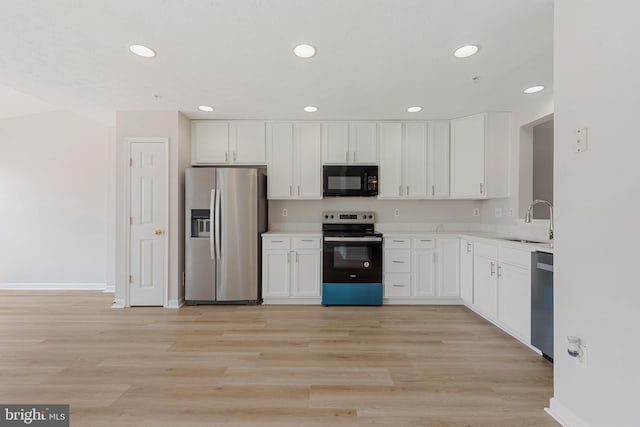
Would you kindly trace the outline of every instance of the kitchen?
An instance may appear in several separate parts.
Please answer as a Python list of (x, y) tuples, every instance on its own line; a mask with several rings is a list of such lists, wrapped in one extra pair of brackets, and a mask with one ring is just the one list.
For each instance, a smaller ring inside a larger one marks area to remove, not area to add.
[[(598, 95), (583, 95), (578, 88), (583, 81), (571, 81), (576, 63), (584, 65), (582, 77), (593, 83), (599, 82), (598, 71), (610, 76), (614, 71), (603, 72), (607, 64), (614, 64), (615, 75), (606, 92), (603, 85), (597, 85), (596, 93), (608, 99), (609, 94), (627, 94), (625, 83), (632, 81), (629, 77), (636, 66), (633, 59), (621, 59), (625, 56), (617, 57), (620, 47), (614, 48), (607, 44), (599, 53), (589, 52), (570, 36), (576, 28), (574, 17), (579, 16), (593, 25), (594, 31), (586, 37), (595, 42), (600, 35), (606, 41), (610, 35), (617, 40), (629, 40), (623, 35), (633, 26), (613, 25), (613, 15), (624, 22), (628, 16), (634, 16), (636, 6), (619, 2), (603, 4), (592, 3), (585, 10), (573, 1), (556, 1), (554, 42), (556, 51), (554, 85), (540, 95), (533, 104), (529, 104), (531, 99), (509, 109), (512, 113), (511, 140), (513, 144), (522, 143), (522, 134), (528, 131), (520, 129), (555, 111), (556, 141), (565, 141), (556, 147), (556, 165), (560, 165), (555, 181), (556, 233), (554, 249), (558, 258), (563, 260), (557, 272), (559, 281), (565, 284), (557, 298), (566, 309), (558, 313), (564, 321), (560, 323), (558, 336), (564, 337), (577, 335), (589, 340), (590, 348), (587, 368), (579, 367), (571, 358), (556, 360), (556, 396), (559, 400), (552, 401), (552, 409), (570, 419), (571, 409), (586, 421), (582, 424), (574, 422), (572, 425), (605, 425), (604, 420), (622, 425), (629, 425), (630, 412), (629, 396), (633, 395), (631, 384), (625, 379), (634, 377), (635, 367), (624, 355), (622, 361), (604, 349), (620, 348), (623, 355), (636, 354), (637, 344), (627, 341), (618, 331), (624, 330), (623, 326), (637, 319), (629, 305), (637, 295), (637, 291), (628, 287), (633, 261), (627, 254), (633, 254), (631, 240), (626, 237), (625, 224), (633, 224), (632, 212), (636, 211), (636, 203), (619, 197), (620, 193), (633, 194), (634, 190), (632, 182), (638, 182), (629, 163), (634, 156), (635, 152), (630, 155), (614, 155), (615, 151), (602, 151), (600, 142), (603, 138), (603, 126), (615, 136), (607, 144), (620, 148), (617, 153), (627, 153), (635, 148), (623, 145), (623, 141), (632, 139), (630, 130), (617, 124), (621, 118), (633, 120), (632, 109), (622, 102), (615, 113), (590, 101)], [(183, 182), (180, 172), (191, 164), (190, 131), (190, 119), (208, 120), (212, 116), (192, 114), (188, 117), (177, 112), (166, 103), (169, 96), (164, 98), (160, 95), (155, 101), (160, 108), (143, 105), (130, 104), (116, 114), (116, 127), (110, 127), (87, 125), (82, 119), (59, 113), (28, 119), (13, 119), (3, 123), (3, 136), (17, 141), (26, 140), (32, 150), (35, 146), (42, 153), (50, 153), (61, 165), (71, 161), (68, 167), (69, 171), (81, 166), (71, 160), (67, 160), (47, 146), (36, 146), (28, 136), (36, 134), (37, 128), (48, 129), (45, 136), (58, 140), (62, 147), (68, 138), (56, 136), (51, 130), (56, 129), (62, 134), (76, 128), (79, 140), (83, 134), (100, 132), (100, 141), (108, 141), (103, 145), (96, 145), (97, 152), (87, 152), (87, 159), (95, 157), (94, 169), (104, 171), (104, 178), (96, 177), (96, 181), (104, 190), (104, 197), (110, 204), (96, 200), (96, 205), (103, 207), (92, 219), (100, 219), (101, 230), (110, 230), (108, 239), (106, 232), (96, 234), (96, 246), (112, 249), (94, 249), (93, 245), (87, 245), (87, 253), (74, 255), (76, 260), (82, 260), (76, 270), (77, 275), (70, 274), (62, 275), (60, 269), (51, 268), (46, 273), (47, 262), (31, 267), (36, 273), (43, 270), (43, 274), (32, 276), (27, 282), (70, 282), (77, 283), (98, 282), (115, 284), (116, 299), (123, 300), (126, 280), (123, 257), (110, 254), (124, 254), (126, 250), (123, 240), (124, 220), (128, 215), (119, 197), (125, 188), (126, 166), (126, 152), (123, 141), (132, 136), (143, 137), (167, 136), (169, 140), (169, 192), (171, 196), (168, 202), (170, 212), (167, 230), (169, 264), (167, 273), (168, 293), (167, 298), (168, 306), (179, 306), (182, 295), (181, 285), (183, 268), (180, 229), (184, 223), (183, 212), (180, 205), (180, 189)], [(513, 209), (514, 217), (522, 220), (532, 197), (518, 197), (514, 192), (520, 185), (519, 169), (520, 161), (518, 147), (512, 146), (509, 156), (508, 178), (511, 197), (481, 201), (473, 200), (413, 200), (357, 202), (351, 210), (376, 212), (378, 222), (392, 225), (386, 232), (407, 230), (392, 230), (407, 224), (424, 223), (429, 224), (425, 231), (435, 231), (439, 224), (443, 224), (445, 231), (450, 231), (449, 226), (456, 227), (471, 223), (481, 231), (494, 232), (504, 231), (508, 234), (521, 236), (515, 229), (522, 230), (523, 223), (512, 224), (508, 213)], [(339, 211), (346, 210), (335, 201), (324, 201), (279, 201), (270, 203), (270, 217), (279, 219), (271, 223), (289, 224), (289, 229), (308, 230), (307, 224), (311, 224), (320, 232), (318, 213), (324, 211)], [(71, 230), (80, 225), (89, 224), (92, 215), (82, 215), (82, 203), (78, 201), (73, 212), (78, 212), (76, 225), (61, 215), (38, 235), (49, 238), (41, 241), (49, 243), (50, 250), (64, 244), (65, 237), (54, 233), (64, 223), (62, 230)], [(468, 105), (469, 110), (459, 114), (449, 114), (451, 102), (460, 104), (460, 97), (452, 96), (440, 104), (441, 108), (438, 114), (425, 111), (418, 121), (449, 119), (502, 109), (497, 107), (491, 108), (484, 105)], [(318, 117), (317, 121), (348, 120), (372, 120), (378, 118), (369, 111), (361, 111), (353, 108), (351, 114), (346, 114), (338, 108), (326, 109), (327, 102), (317, 102), (320, 107), (320, 113), (328, 115)], [(574, 152), (572, 143), (577, 129), (583, 129), (586, 124), (589, 128), (588, 151), (578, 154)], [(46, 99), (48, 91), (44, 88), (29, 87), (25, 77), (29, 74), (25, 68), (22, 78), (7, 74), (5, 78), (7, 83), (23, 86), (25, 91), (40, 92)], [(617, 325), (621, 327), (602, 331), (598, 325), (604, 323), (600, 320), (589, 317), (588, 311), (595, 312), (604, 305), (608, 325)], [(592, 246), (586, 238), (611, 243), (611, 251), (606, 254), (587, 251)], [(376, 98), (385, 98), (390, 94), (382, 90), (374, 96), (360, 92), (361, 105), (370, 106), (376, 104)], [(263, 118), (258, 114), (249, 113), (250, 106), (244, 105), (245, 113), (234, 113), (219, 119), (248, 119)], [(50, 165), (40, 163), (41, 159), (25, 153), (21, 164), (25, 170), (35, 161), (43, 171)], [(608, 264), (616, 279), (607, 292), (598, 292), (598, 284), (611, 282), (611, 278), (603, 273)], [(264, 119), (309, 120), (309, 115), (293, 112), (289, 115)], [(16, 242), (15, 253), (25, 253), (19, 238), (12, 238), (16, 232), (6, 229), (2, 233)], [(22, 224), (22, 219), (28, 211), (12, 217), (15, 208), (11, 207), (7, 214), (12, 224)], [(101, 257), (88, 257), (89, 253), (106, 254), (102, 259), (106, 258), (108, 267), (100, 266), (93, 260)], [(20, 275), (6, 274), (2, 281), (16, 283), (24, 281)], [(56, 259), (60, 253), (77, 253), (72, 251), (49, 250), (50, 257), (39, 256), (39, 259)], [(287, 100), (292, 104), (302, 107), (309, 102), (295, 95)], [(100, 278), (83, 269), (90, 265), (96, 265), (95, 271), (105, 271)], [(592, 54), (601, 59), (601, 65), (590, 71), (594, 64), (588, 59)], [(147, 62), (135, 67), (137, 72), (148, 72), (151, 62)], [(13, 153), (19, 153), (20, 147), (16, 146), (3, 152), (5, 160)], [(22, 266), (25, 262), (18, 258), (2, 271), (13, 271), (11, 265)], [(6, 52), (5, 57), (20, 59), (26, 55), (15, 52)], [(294, 77), (289, 78), (298, 93), (305, 92)], [(597, 208), (592, 202), (595, 189), (597, 195), (604, 198)], [(593, 227), (603, 222), (599, 214), (605, 214), (608, 219), (606, 227)], [(615, 388), (602, 378), (615, 378), (620, 380)], [(546, 230), (542, 227), (529, 237), (542, 237)], [(60, 207), (60, 201), (47, 199), (49, 207)], [(21, 230), (34, 230), (40, 223), (33, 221), (31, 227), (22, 227)], [(70, 189), (79, 184), (70, 179), (64, 182)], [(318, 73), (306, 65), (301, 65), (306, 73)], [(94, 236), (94, 228), (86, 227), (86, 235)], [(600, 17), (609, 17), (606, 25), (600, 26)], [(397, 121), (414, 121), (410, 116), (402, 116)], [(96, 153), (102, 153), (110, 163), (105, 164)], [(78, 191), (91, 197), (93, 193), (78, 187)], [(79, 156), (84, 148), (70, 146)], [(14, 260), (12, 253), (5, 253), (2, 258)], [(318, 61), (327, 53), (319, 50), (317, 57)], [(60, 259), (57, 265), (68, 265), (68, 260)], [(474, 208), (479, 209), (479, 217), (472, 216)], [(16, 35), (9, 33), (5, 39), (14, 40)], [(344, 69), (351, 69), (347, 58), (343, 58), (346, 64)], [(260, 92), (260, 88), (250, 87), (246, 90)], [(282, 217), (282, 209), (287, 209), (288, 217)], [(393, 54), (384, 54), (390, 61), (394, 59)], [(7, 196), (15, 193), (4, 187)], [(44, 224), (55, 218), (42, 218)], [(482, 84), (484, 76), (480, 74), (478, 84)], [(556, 104), (554, 109), (551, 97), (552, 91)], [(590, 194), (583, 193), (585, 188), (591, 188)], [(415, 103), (403, 102), (405, 108)], [(578, 52), (577, 56), (569, 53), (574, 49)], [(88, 170), (84, 174), (91, 177), (92, 171)], [(14, 28), (8, 21), (5, 28)], [(507, 86), (509, 79), (505, 78), (502, 82)], [(109, 143), (115, 138), (119, 145)], [(469, 84), (475, 84), (468, 74)], [(595, 262), (596, 255), (600, 257), (601, 262)], [(51, 174), (52, 179), (59, 179), (57, 175)], [(592, 176), (593, 170), (602, 172)], [(399, 216), (395, 216), (395, 209), (399, 209)], [(32, 255), (39, 255), (36, 247)], [(582, 181), (578, 181), (571, 176), (579, 177)], [(118, 164), (114, 169), (108, 165)], [(566, 348), (567, 343), (563, 340), (562, 345)], [(188, 105), (199, 105), (192, 101)], [(61, 126), (65, 122), (72, 126)], [(411, 81), (406, 75), (403, 80)], [(126, 90), (136, 90), (129, 86)], [(277, 99), (273, 95), (267, 99)], [(379, 119), (389, 119), (388, 115)], [(187, 106), (178, 110), (192, 108)], [(43, 82), (47, 79), (40, 75)], [(77, 238), (72, 234), (69, 239)], [(626, 95), (620, 95), (623, 101)], [(495, 214), (501, 210), (501, 216)], [(614, 412), (610, 407), (617, 408)]]

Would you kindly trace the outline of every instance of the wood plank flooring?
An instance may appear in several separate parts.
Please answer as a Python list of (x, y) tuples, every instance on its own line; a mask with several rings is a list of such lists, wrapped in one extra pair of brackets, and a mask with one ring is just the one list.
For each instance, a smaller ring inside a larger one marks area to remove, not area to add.
[(72, 427), (133, 426), (137, 427), (254, 426), (539, 426), (558, 426), (543, 410), (552, 395), (552, 364), (462, 306), (323, 307), (319, 306), (196, 306), (175, 310), (155, 308), (110, 309), (112, 295), (87, 291), (0, 291), (0, 403), (70, 403)]

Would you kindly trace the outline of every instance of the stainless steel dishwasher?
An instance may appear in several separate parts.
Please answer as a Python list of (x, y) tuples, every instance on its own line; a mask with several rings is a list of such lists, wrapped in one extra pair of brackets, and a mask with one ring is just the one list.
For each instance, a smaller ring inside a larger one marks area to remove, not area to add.
[(553, 331), (553, 254), (537, 251), (531, 254), (532, 260), (531, 273), (532, 277), (531, 296), (531, 339), (532, 345), (540, 350), (547, 359), (553, 361), (554, 352)]

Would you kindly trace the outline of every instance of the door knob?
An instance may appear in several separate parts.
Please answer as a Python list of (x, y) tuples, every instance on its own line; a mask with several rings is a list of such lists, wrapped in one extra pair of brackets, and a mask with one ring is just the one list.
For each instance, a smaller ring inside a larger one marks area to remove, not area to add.
[(163, 233), (164, 232), (160, 229), (158, 229), (154, 231), (154, 234), (157, 235), (162, 235)]

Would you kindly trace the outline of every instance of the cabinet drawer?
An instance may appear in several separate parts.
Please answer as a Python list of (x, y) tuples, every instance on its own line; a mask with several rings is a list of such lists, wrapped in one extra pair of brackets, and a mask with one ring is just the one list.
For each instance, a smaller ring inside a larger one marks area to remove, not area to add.
[(417, 239), (414, 239), (414, 248), (417, 249), (434, 249), (435, 247), (435, 239), (427, 238), (421, 238)]
[(404, 238), (385, 238), (384, 243), (385, 241), (385, 248), (394, 249), (410, 249), (411, 243), (410, 239)]
[(385, 251), (384, 260), (385, 272), (390, 273), (410, 273), (411, 269), (410, 260), (410, 256), (411, 252), (407, 250), (392, 250), (390, 251)]
[(291, 239), (287, 237), (263, 237), (263, 249), (283, 249), (287, 250), (290, 249)]
[(504, 247), (500, 247), (500, 262), (514, 265), (529, 269), (531, 265), (531, 252), (528, 250), (523, 250), (512, 248)]
[(411, 295), (410, 282), (410, 274), (406, 273), (393, 273), (389, 274), (385, 274), (384, 283), (384, 293), (385, 297), (396, 297), (398, 296), (407, 297)]
[(474, 255), (485, 257), (485, 258), (496, 259), (498, 258), (498, 246), (496, 245), (487, 244), (482, 242), (475, 242), (474, 249)]
[(305, 237), (303, 238), (294, 238), (293, 241), (294, 249), (320, 249), (321, 243), (321, 237)]

